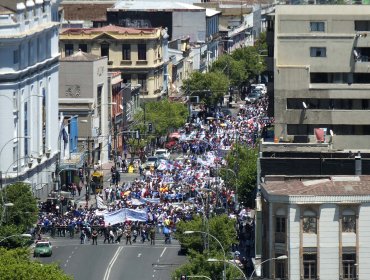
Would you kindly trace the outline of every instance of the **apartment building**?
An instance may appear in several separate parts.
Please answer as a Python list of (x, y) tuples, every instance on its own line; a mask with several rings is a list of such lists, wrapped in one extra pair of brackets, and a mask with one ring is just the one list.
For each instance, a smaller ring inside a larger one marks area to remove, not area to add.
[[(364, 280), (369, 278), (370, 272), (369, 258), (370, 252), (369, 240), (370, 236), (370, 229), (368, 221), (370, 216), (370, 176), (293, 177), (283, 176), (267, 176), (261, 185), (262, 217), (263, 224), (262, 237), (262, 260), (267, 260), (262, 268), (263, 276), (272, 279), (300, 280), (304, 279), (347, 280)], [(288, 258), (284, 260), (269, 260), (286, 254)]]
[(275, 137), (286, 141), (307, 142), (316, 142), (315, 129), (320, 127), (326, 135), (326, 141), (331, 141), (334, 149), (369, 149), (370, 126), (369, 122), (370, 112), (370, 46), (370, 5), (278, 5), (274, 17), (274, 91)]
[(0, 126), (2, 133), (0, 137), (0, 167), (3, 184), (27, 180), (30, 184), (35, 195), (46, 198), (48, 193), (52, 188), (53, 180), (55, 176), (55, 164), (58, 153), (58, 137), (59, 133), (58, 120), (58, 71), (59, 66), (58, 37), (58, 23), (52, 21), (52, 4), (50, 0), (2, 1), (0, 5)]
[(164, 60), (164, 54), (167, 47), (167, 34), (165, 29), (157, 28), (140, 28), (122, 27), (111, 25), (98, 28), (74, 28), (62, 29), (60, 33), (60, 49), (62, 57), (66, 57), (76, 52), (81, 51), (108, 58), (108, 63), (107, 67), (109, 72), (121, 72), (122, 81), (126, 84), (137, 85), (141, 86), (140, 92), (141, 98), (149, 100), (159, 99), (162, 95), (166, 94), (166, 86), (164, 86), (164, 80), (166, 76), (166, 64)]

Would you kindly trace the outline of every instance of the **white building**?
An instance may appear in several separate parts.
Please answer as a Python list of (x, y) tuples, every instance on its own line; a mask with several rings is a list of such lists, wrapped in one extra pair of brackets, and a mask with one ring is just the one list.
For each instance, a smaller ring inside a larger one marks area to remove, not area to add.
[[(370, 273), (370, 229), (369, 225), (370, 211), (370, 176), (299, 177), (277, 176), (265, 176), (265, 182), (261, 184), (262, 220), (262, 260), (267, 260), (262, 268), (263, 276), (272, 279), (280, 279), (299, 280), (303, 279), (348, 280), (368, 280)], [(284, 255), (289, 257), (285, 260), (268, 260)]]
[(0, 119), (0, 126), (2, 133), (0, 137), (0, 170), (2, 174), (3, 184), (26, 180), (30, 183), (35, 194), (40, 197), (45, 196), (47, 192), (51, 190), (54, 176), (56, 158), (58, 153), (57, 138), (59, 133), (58, 120), (58, 69), (59, 65), (58, 40), (58, 23), (51, 21), (51, 5), (50, 0), (26, 1), (1, 1), (0, 6)]

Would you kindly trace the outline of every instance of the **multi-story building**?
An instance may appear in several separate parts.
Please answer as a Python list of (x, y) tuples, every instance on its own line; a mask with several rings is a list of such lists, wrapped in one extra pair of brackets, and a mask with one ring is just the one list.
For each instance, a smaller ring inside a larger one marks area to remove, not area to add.
[(160, 28), (140, 28), (122, 27), (110, 25), (99, 28), (77, 28), (63, 29), (60, 33), (60, 48), (62, 57), (66, 57), (78, 51), (78, 50), (108, 58), (108, 63), (107, 67), (110, 72), (121, 71), (121, 76), (124, 83), (135, 85), (141, 85), (141, 94), (143, 99), (158, 99), (165, 93), (163, 84), (165, 79), (166, 67), (163, 58), (164, 49), (167, 48), (166, 31)]
[(35, 194), (40, 197), (46, 197), (52, 187), (58, 150), (58, 136), (60, 132), (58, 124), (58, 73), (59, 69), (58, 34), (58, 23), (52, 21), (50, 0), (22, 1), (1, 1), (0, 6), (0, 115), (1, 120), (0, 127), (3, 132), (0, 137), (0, 169), (3, 183), (10, 183), (16, 181), (28, 180)]
[[(262, 275), (271, 279), (287, 279), (291, 280), (314, 279), (336, 280), (341, 279), (362, 280), (368, 279), (370, 272), (369, 259), (370, 249), (369, 245), (370, 229), (368, 221), (370, 216), (370, 182), (368, 176), (327, 176), (305, 177), (267, 176), (261, 186), (262, 218), (263, 223), (262, 238), (262, 260), (267, 260), (262, 268)], [(283, 255), (289, 257), (285, 260), (270, 260)]]
[[(78, 115), (78, 118), (72, 118), (67, 128), (69, 134), (68, 149), (67, 153), (62, 153), (61, 159), (71, 158), (71, 153), (80, 153), (87, 149), (87, 145), (86, 141), (91, 140), (90, 147), (93, 156), (91, 158), (96, 162), (107, 163), (110, 151), (109, 150), (110, 119), (112, 103), (110, 101), (107, 68), (107, 57), (103, 57), (79, 51), (70, 56), (60, 59), (59, 104), (59, 111), (66, 118)], [(61, 140), (61, 150), (64, 144)]]
[(370, 88), (370, 47), (370, 21), (368, 16), (370, 12), (370, 5), (325, 5), (325, 9), (320, 5), (282, 5), (276, 7), (274, 22), (274, 58), (274, 91), (275, 137), (288, 141), (317, 142), (313, 129), (322, 127), (328, 138), (332, 136), (334, 149), (369, 149), (370, 126), (368, 121), (370, 116), (370, 98), (368, 93)]

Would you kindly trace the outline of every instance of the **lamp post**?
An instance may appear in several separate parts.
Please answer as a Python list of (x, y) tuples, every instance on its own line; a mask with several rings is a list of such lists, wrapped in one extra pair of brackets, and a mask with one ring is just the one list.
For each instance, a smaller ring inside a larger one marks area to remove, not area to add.
[[(218, 243), (222, 250), (223, 254), (223, 259), (226, 261), (226, 255), (224, 248), (221, 242), (213, 235), (209, 233), (201, 231), (185, 231), (184, 234), (185, 234), (202, 233), (207, 235), (211, 237)], [(223, 280), (226, 280), (226, 262), (225, 262), (224, 261), (223, 276)]]
[(230, 264), (237, 268), (241, 273), (242, 274), (244, 279), (247, 280), (249, 279), (247, 277), (243, 271), (238, 265), (233, 262), (226, 260), (220, 260), (211, 258), (206, 261), (211, 262), (222, 262)]
[(250, 280), (254, 279), (253, 278), (253, 276), (257, 268), (257, 267), (261, 267), (262, 265), (263, 264), (270, 261), (275, 260), (284, 260), (288, 258), (286, 255), (283, 255), (275, 258), (271, 258), (264, 261), (257, 265), (256, 266), (253, 271), (249, 279)]
[(14, 234), (16, 235), (12, 235), (2, 238), (1, 240), (0, 238), (0, 242), (1, 244), (4, 240), (14, 237), (25, 237), (30, 238), (33, 236), (30, 234)]
[[(4, 217), (6, 213), (6, 208), (8, 207), (12, 207), (15, 205), (12, 203), (3, 203), (2, 216), (1, 214), (0, 227), (3, 223)], [(2, 196), (2, 201), (3, 199), (3, 194), (1, 194)]]

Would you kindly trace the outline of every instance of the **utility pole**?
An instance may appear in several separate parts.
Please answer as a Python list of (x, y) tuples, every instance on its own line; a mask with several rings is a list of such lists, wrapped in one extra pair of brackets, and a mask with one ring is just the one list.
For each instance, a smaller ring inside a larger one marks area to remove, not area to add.
[(86, 173), (86, 201), (90, 200), (89, 199), (90, 185), (90, 166), (91, 162), (90, 149), (90, 136), (88, 136), (87, 141), (88, 158), (86, 168), (87, 168)]

